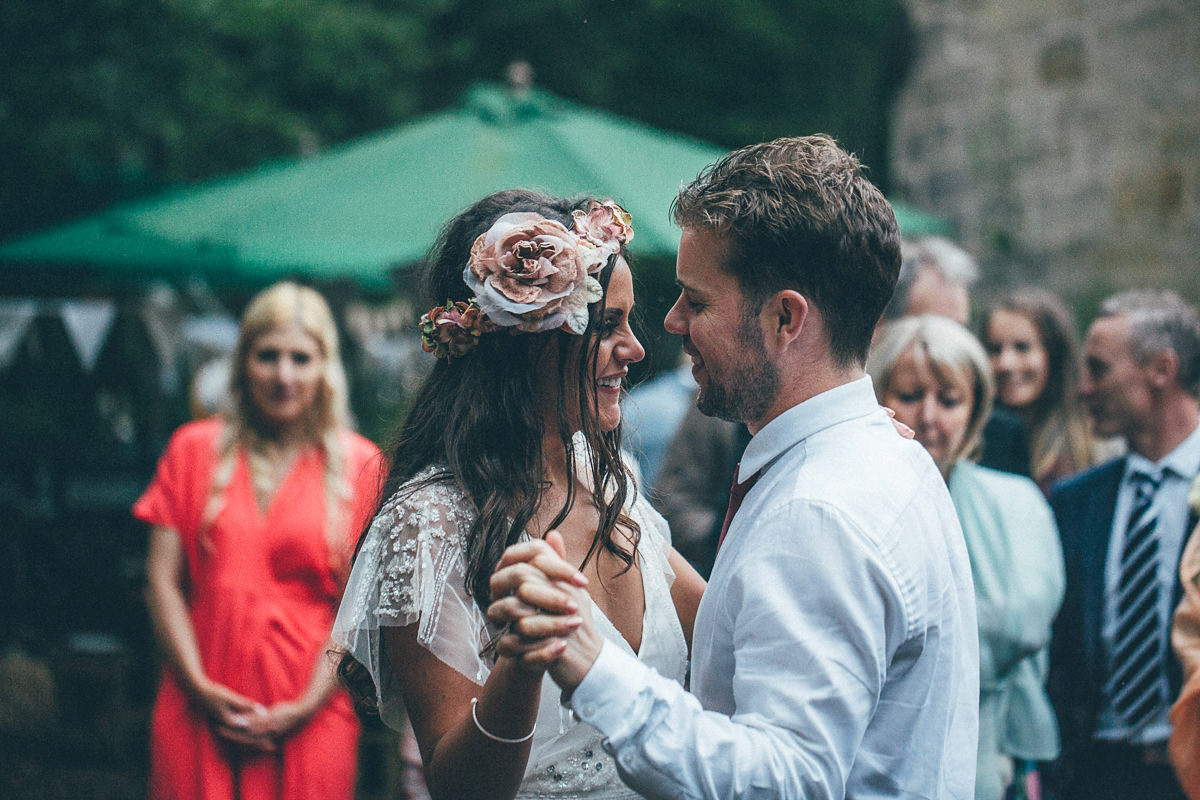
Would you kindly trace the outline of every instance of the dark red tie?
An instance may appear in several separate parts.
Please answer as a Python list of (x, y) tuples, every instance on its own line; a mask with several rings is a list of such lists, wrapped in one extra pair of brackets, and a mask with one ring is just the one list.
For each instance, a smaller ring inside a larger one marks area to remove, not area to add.
[(734, 477), (730, 492), (730, 498), (723, 524), (719, 535), (717, 547), (719, 549), (727, 533), (731, 523), (745, 496), (761, 476), (761, 470), (757, 471), (743, 482), (739, 483), (737, 479), (740, 469), (740, 462), (734, 472)]

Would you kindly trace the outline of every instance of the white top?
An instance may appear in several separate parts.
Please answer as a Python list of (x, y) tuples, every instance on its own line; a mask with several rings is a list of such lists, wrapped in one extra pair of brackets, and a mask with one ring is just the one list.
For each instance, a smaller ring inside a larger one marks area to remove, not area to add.
[(741, 461), (741, 480), (763, 467), (765, 473), (747, 495), (719, 553), (693, 629), (692, 696), (607, 645), (571, 699), (576, 712), (602, 731), (627, 783), (649, 798), (971, 798), (974, 790), (978, 709), (978, 648), (971, 573), (961, 531), (945, 483), (923, 447), (899, 436), (877, 403), (868, 377), (818, 395), (774, 419), (751, 440)]
[[(478, 655), (493, 634), (483, 613), (465, 590), (465, 540), (475, 515), (465, 495), (449, 480), (415, 489), (411, 486), (439, 472), (429, 467), (400, 489), (377, 514), (354, 564), (333, 631), (334, 640), (369, 669), (376, 686), (381, 719), (397, 730), (404, 724), (403, 698), (391, 677), (399, 666), (387, 664), (379, 628), (418, 624), (417, 640), (440, 660), (481, 686), (491, 670), (491, 661)], [(560, 705), (560, 690), (547, 675), (543, 683), (531, 754), (518, 797), (632, 798), (638, 796), (623, 785), (594, 728), (582, 724)], [(637, 655), (594, 603), (591, 610), (597, 627), (613, 650), (681, 683), (687, 667), (687, 646), (669, 591), (675, 576), (668, 563), (669, 537), (666, 523), (644, 498), (635, 494), (626, 511), (642, 530), (637, 553), (642, 573), (645, 603), (641, 650)]]
[[(1125, 542), (1126, 528), (1132, 510), (1136, 491), (1132, 479), (1133, 473), (1161, 474), (1162, 481), (1154, 497), (1157, 514), (1156, 532), (1161, 556), (1158, 561), (1159, 591), (1158, 613), (1164, 659), (1161, 665), (1159, 680), (1162, 698), (1172, 697), (1165, 656), (1170, 652), (1169, 635), (1176, 597), (1173, 590), (1178, 578), (1179, 561), (1188, 532), (1189, 508), (1187, 498), (1194, 478), (1200, 471), (1200, 427), (1197, 427), (1186, 439), (1157, 463), (1131, 451), (1127, 456), (1124, 474), (1118, 490), (1105, 566), (1104, 619), (1102, 633), (1106, 653), (1111, 653), (1116, 636), (1118, 590), (1121, 576), (1120, 561)], [(1097, 716), (1096, 737), (1109, 741), (1122, 741), (1134, 744), (1159, 744), (1167, 741), (1171, 731), (1168, 715), (1170, 702), (1164, 701), (1149, 720), (1137, 731), (1127, 730), (1112, 707), (1111, 697), (1103, 697)]]

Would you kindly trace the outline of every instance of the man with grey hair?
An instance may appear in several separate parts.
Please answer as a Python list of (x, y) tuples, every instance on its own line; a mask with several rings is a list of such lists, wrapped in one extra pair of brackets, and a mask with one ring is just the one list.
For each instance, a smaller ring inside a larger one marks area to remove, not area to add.
[(1068, 587), (1052, 640), (1049, 688), (1062, 725), (1062, 755), (1049, 775), (1063, 800), (1144, 797), (1166, 800), (1184, 797), (1165, 754), (1170, 730), (1168, 710), (1180, 687), (1180, 668), (1168, 645), (1171, 614), (1180, 597), (1179, 563), (1187, 532), (1193, 528), (1186, 495), (1200, 467), (1200, 315), (1173, 292), (1131, 291), (1106, 299), (1089, 330), (1079, 391), (1100, 436), (1123, 436), (1128, 444), (1128, 454), (1058, 483), (1050, 497), (1062, 538)]
[[(966, 251), (946, 238), (938, 236), (926, 236), (901, 242), (901, 266), (896, 288), (875, 329), (874, 343), (888, 324), (904, 317), (930, 313), (948, 317), (965, 326), (970, 324), (970, 290), (979, 277), (979, 268), (974, 258)], [(982, 466), (1028, 476), (1032, 473), (1028, 432), (1022, 420), (1009, 410), (994, 405), (982, 435), (982, 448), (979, 461)]]
[(969, 291), (980, 275), (978, 266), (971, 255), (947, 239), (939, 236), (926, 236), (912, 240), (903, 240), (901, 247), (901, 268), (895, 291), (882, 316), (881, 323), (886, 323), (904, 316), (931, 313), (949, 317), (964, 325), (969, 323)]

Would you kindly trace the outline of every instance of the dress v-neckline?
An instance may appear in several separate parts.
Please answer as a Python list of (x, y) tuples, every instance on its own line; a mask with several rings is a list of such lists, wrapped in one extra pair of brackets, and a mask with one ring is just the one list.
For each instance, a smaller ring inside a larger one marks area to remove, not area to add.
[(599, 607), (593, 598), (589, 597), (592, 607), (593, 616), (599, 615), (603, 625), (607, 626), (630, 652), (640, 658), (646, 642), (647, 617), (651, 608), (645, 598), (645, 584), (643, 580), (643, 600), (645, 604), (641, 621), (641, 634), (639, 647), (635, 650), (629, 641)]
[(259, 521), (264, 522), (269, 519), (276, 502), (285, 486), (289, 483), (293, 475), (307, 456), (307, 450), (302, 450), (297, 453), (286, 470), (280, 477), (264, 505), (260, 505), (258, 494), (254, 485), (253, 476), (249, 461), (249, 455), (243, 447), (239, 454), (239, 467), (246, 490), (249, 494), (252, 506)]
[(641, 579), (641, 589), (643, 604), (643, 611), (640, 622), (641, 623), (639, 645), (636, 649), (605, 613), (601, 609), (589, 593), (589, 599), (593, 616), (598, 615), (609, 629), (619, 639), (629, 652), (640, 658), (642, 652), (645, 647), (647, 638), (646, 634), (651, 606), (646, 579), (646, 573), (643, 567), (645, 562), (634, 553), (639, 563), (639, 571)]

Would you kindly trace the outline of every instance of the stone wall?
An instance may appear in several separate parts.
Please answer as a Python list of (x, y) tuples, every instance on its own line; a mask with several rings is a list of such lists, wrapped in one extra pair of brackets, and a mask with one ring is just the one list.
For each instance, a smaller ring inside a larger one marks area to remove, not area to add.
[(985, 271), (984, 290), (1022, 283), (1038, 283), (1058, 291), (1078, 306), (1088, 306), (1113, 290), (1140, 285), (1175, 288), (1193, 301), (1200, 301), (1200, 2), (1196, 0), (904, 0), (915, 32), (916, 52), (907, 81), (893, 110), (891, 155), (893, 196), (953, 219), (962, 244), (978, 256)]

